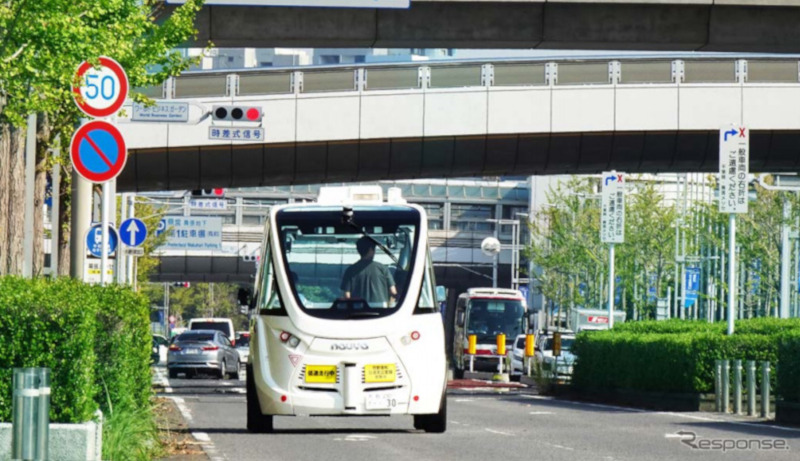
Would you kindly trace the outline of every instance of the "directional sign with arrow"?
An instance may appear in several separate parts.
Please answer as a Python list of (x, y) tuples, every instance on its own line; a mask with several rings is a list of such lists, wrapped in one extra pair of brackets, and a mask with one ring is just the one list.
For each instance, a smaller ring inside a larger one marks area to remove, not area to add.
[(143, 221), (135, 218), (130, 218), (122, 222), (122, 224), (119, 231), (121, 240), (125, 245), (135, 247), (141, 245), (147, 237), (147, 229)]

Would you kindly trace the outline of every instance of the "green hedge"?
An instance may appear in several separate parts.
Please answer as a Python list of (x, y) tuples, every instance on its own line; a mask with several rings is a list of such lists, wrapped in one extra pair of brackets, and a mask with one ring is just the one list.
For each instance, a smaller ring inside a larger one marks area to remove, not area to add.
[[(657, 321), (653, 320), (629, 322), (615, 324), (615, 332), (626, 332), (643, 334), (648, 333), (679, 334), (684, 333), (715, 333), (724, 334), (727, 330), (727, 322), (710, 323), (702, 320), (692, 320), (670, 319), (671, 320)], [(800, 319), (755, 318), (751, 319), (736, 320), (734, 329), (735, 335), (760, 334), (772, 335), (781, 334), (789, 330), (800, 330)]]
[(90, 419), (97, 407), (109, 412), (109, 405), (138, 407), (146, 404), (150, 392), (149, 353), (151, 344), (147, 300), (126, 288), (90, 286), (70, 279), (50, 281), (42, 279), (27, 280), (14, 277), (2, 277), (0, 281), (0, 393), (0, 421), (10, 421), (13, 367), (47, 367), (51, 369), (51, 420), (55, 422), (82, 422)]
[(777, 344), (773, 338), (767, 335), (743, 334), (730, 337), (723, 334), (709, 333), (659, 334), (655, 333), (641, 334), (627, 332), (606, 331), (579, 334), (572, 351), (578, 356), (572, 380), (575, 387), (587, 389), (631, 389), (647, 391), (690, 393), (713, 391), (713, 368), (716, 359), (769, 360), (774, 364), (777, 358)]
[(572, 381), (577, 388), (590, 389), (626, 389), (662, 392), (701, 393), (713, 391), (714, 364), (716, 359), (769, 360), (778, 371), (771, 376), (780, 396), (789, 400), (800, 401), (800, 319), (757, 318), (737, 321), (734, 336), (726, 336), (726, 322), (712, 323), (674, 319), (662, 321), (627, 322), (614, 327), (614, 331), (584, 332), (579, 334), (573, 350), (578, 357)]
[(800, 403), (800, 332), (794, 331), (782, 338), (778, 346), (778, 357), (777, 378), (778, 386), (777, 393), (782, 399), (793, 402)]

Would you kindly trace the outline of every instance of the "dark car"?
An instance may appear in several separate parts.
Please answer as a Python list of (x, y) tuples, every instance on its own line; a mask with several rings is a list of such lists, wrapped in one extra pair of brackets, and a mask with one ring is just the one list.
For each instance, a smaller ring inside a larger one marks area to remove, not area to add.
[(185, 332), (178, 336), (169, 348), (167, 367), (170, 378), (176, 378), (179, 373), (194, 374), (201, 372), (211, 372), (223, 380), (226, 376), (237, 377), (239, 368), (239, 357), (237, 352), (223, 333), (213, 330), (194, 330)]

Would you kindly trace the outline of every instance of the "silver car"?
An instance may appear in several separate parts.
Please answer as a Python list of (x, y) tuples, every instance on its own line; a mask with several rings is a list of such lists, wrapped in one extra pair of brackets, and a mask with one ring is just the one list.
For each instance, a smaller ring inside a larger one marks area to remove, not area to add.
[(167, 366), (170, 378), (176, 378), (179, 373), (196, 373), (202, 371), (210, 371), (223, 380), (227, 375), (234, 378), (238, 376), (239, 362), (239, 355), (225, 335), (218, 331), (212, 330), (192, 330), (183, 333), (177, 337), (169, 348)]

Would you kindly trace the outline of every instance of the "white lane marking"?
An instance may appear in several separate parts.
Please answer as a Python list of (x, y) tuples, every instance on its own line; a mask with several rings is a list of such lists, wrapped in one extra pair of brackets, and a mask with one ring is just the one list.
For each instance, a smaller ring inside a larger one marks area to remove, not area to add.
[(530, 395), (522, 394), (521, 397), (537, 400), (556, 401), (570, 404), (578, 406), (585, 406), (623, 411), (642, 413), (648, 413), (656, 415), (662, 415), (702, 421), (737, 425), (760, 428), (767, 428), (791, 432), (800, 432), (800, 429), (759, 423), (753, 422), (730, 420), (697, 415), (674, 412), (655, 412), (648, 410), (618, 406), (557, 399), (548, 396)]
[(375, 436), (360, 434), (351, 434), (343, 438), (339, 437), (332, 439), (335, 441), (358, 442), (364, 442), (372, 440), (378, 438)]
[(675, 433), (668, 433), (663, 436), (666, 438), (678, 438), (678, 439), (686, 437), (686, 435), (683, 435)]
[[(191, 434), (193, 438), (199, 442), (202, 448), (211, 461), (228, 461), (224, 454), (220, 454), (207, 433), (192, 431)], [(179, 397), (170, 397), (175, 403), (187, 424), (193, 420), (190, 409), (186, 405), (184, 399)]]
[(461, 423), (457, 421), (451, 420), (450, 419), (449, 423), (457, 425), (460, 425)]
[(183, 417), (187, 423), (191, 422), (193, 419), (191, 412), (185, 404), (184, 399), (179, 397), (171, 397), (176, 404)]
[(491, 433), (506, 436), (514, 436), (514, 434), (512, 433), (505, 432), (491, 429), (487, 428), (485, 428), (486, 431)]
[(455, 399), (455, 402), (460, 402), (458, 403), (465, 402), (470, 402), (474, 401), (474, 399), (464, 398), (460, 399)]
[(724, 423), (760, 428), (767, 428), (786, 431), (789, 432), (800, 432), (800, 429), (796, 428), (753, 422), (732, 420), (728, 420), (724, 419), (707, 417), (696, 415), (671, 412), (658, 412), (654, 414), (673, 416), (709, 422)]
[(162, 367), (154, 367), (154, 376), (153, 383), (156, 385), (162, 386), (164, 393), (172, 393), (173, 390), (170, 385), (167, 375), (167, 370)]
[(555, 413), (548, 411), (533, 411), (528, 413), (531, 415), (552, 415)]
[(551, 446), (555, 448), (561, 449), (569, 451), (574, 451), (574, 448), (570, 447), (562, 446), (563, 445), (552, 444)]

